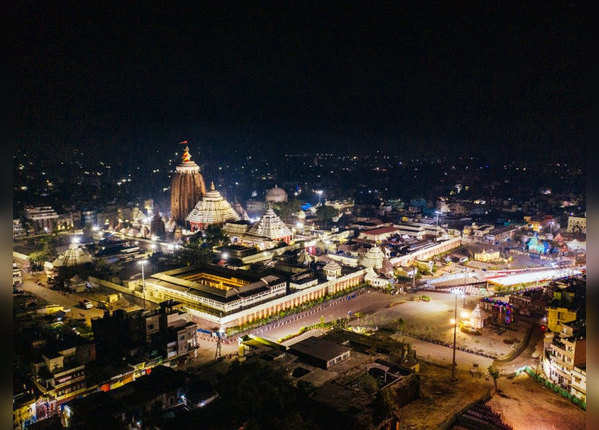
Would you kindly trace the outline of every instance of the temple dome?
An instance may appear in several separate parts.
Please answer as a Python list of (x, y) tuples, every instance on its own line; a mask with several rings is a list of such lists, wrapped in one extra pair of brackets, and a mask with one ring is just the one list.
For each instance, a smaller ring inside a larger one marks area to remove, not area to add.
[(214, 187), (214, 183), (212, 183), (211, 188), (197, 203), (186, 218), (191, 225), (192, 230), (202, 229), (211, 224), (221, 224), (232, 220), (236, 221), (240, 219), (238, 215), (231, 206)]
[(379, 246), (375, 245), (368, 250), (363, 256), (360, 260), (360, 264), (366, 267), (370, 268), (381, 269), (383, 265), (383, 261), (385, 257), (384, 253)]
[(279, 188), (276, 184), (275, 187), (269, 190), (266, 194), (266, 201), (269, 202), (276, 202), (274, 203), (286, 202), (288, 198), (287, 192), (281, 188)]
[(282, 240), (287, 241), (291, 240), (292, 232), (286, 225), (276, 214), (273, 209), (269, 207), (261, 218), (249, 229), (248, 233), (252, 235), (268, 238), (272, 240)]

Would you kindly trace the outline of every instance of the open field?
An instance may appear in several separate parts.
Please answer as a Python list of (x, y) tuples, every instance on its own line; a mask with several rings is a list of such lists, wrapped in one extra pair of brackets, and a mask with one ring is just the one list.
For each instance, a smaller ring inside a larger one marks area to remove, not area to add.
[(502, 378), (498, 379), (498, 386), (500, 393), (496, 394), (487, 404), (494, 410), (502, 414), (504, 422), (509, 425), (515, 430), (547, 430), (551, 429), (568, 430), (577, 430), (585, 428), (586, 413), (568, 400), (539, 384), (538, 384), (524, 372), (512, 379)]

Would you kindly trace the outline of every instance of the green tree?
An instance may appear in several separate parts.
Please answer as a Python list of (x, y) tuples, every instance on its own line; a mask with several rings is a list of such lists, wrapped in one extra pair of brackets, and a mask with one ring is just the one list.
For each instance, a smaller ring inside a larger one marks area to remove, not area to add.
[(301, 203), (298, 199), (293, 199), (289, 201), (273, 205), (273, 209), (281, 218), (286, 219), (292, 216), (298, 212), (301, 208)]
[(374, 394), (378, 389), (378, 384), (376, 378), (375, 378), (371, 375), (367, 373), (366, 373), (359, 378), (359, 384), (361, 388), (365, 391), (370, 394)]
[(228, 242), (228, 238), (225, 234), (220, 226), (216, 225), (209, 225), (205, 232), (205, 243), (210, 247), (221, 246)]
[(339, 214), (339, 211), (335, 208), (331, 206), (326, 205), (323, 205), (319, 206), (316, 212), (316, 216), (319, 221), (324, 222), (328, 222)]
[(496, 368), (491, 365), (487, 368), (489, 374), (493, 380), (496, 393), (498, 390), (497, 381), (499, 377), (500, 374), (497, 368)]

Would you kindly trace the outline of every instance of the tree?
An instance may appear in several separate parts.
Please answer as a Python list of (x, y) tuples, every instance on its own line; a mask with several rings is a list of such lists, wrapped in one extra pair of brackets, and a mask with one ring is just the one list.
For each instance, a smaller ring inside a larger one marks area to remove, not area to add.
[(209, 247), (220, 246), (224, 244), (228, 241), (228, 237), (224, 233), (221, 227), (217, 225), (209, 225), (205, 232), (205, 242)]
[(499, 372), (496, 368), (491, 365), (487, 369), (489, 374), (493, 380), (495, 389), (495, 393), (496, 392), (498, 391), (497, 380), (499, 377)]
[(325, 205), (320, 205), (316, 211), (316, 215), (319, 221), (323, 222), (327, 222), (338, 215), (338, 213), (339, 213), (337, 209), (331, 206)]
[(274, 211), (282, 218), (285, 219), (290, 217), (297, 213), (301, 208), (301, 202), (296, 199), (292, 199), (292, 200), (273, 206)]
[(376, 378), (371, 375), (367, 373), (363, 375), (362, 375), (359, 380), (360, 387), (365, 391), (370, 394), (374, 394), (378, 389), (378, 384)]

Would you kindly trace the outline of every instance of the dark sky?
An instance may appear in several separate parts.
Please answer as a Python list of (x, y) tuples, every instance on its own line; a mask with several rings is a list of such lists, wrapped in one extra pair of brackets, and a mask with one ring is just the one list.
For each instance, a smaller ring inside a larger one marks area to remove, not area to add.
[(410, 9), (376, 7), (369, 2), (350, 2), (337, 8), (322, 0), (312, 8), (250, 9), (174, 9), (172, 5), (153, 9), (120, 5), (112, 9), (83, 10), (78, 2), (57, 10), (55, 3), (24, 3), (19, 12), (24, 22), (21, 35), (15, 43), (23, 58), (19, 90), (19, 143), (47, 148), (92, 145), (92, 151), (121, 151), (125, 148), (166, 147), (185, 137), (201, 144), (245, 150), (256, 144), (267, 150), (368, 151), (375, 148), (409, 154), (430, 150), (448, 153), (475, 151), (502, 156), (517, 153), (527, 157), (546, 155), (558, 157), (569, 147), (568, 156), (582, 155), (582, 126), (590, 107), (582, 59), (583, 13), (577, 3), (523, 5), (516, 2), (497, 7), (502, 2), (485, 1), (481, 9), (467, 7), (461, 2), (446, 2), (446, 8), (423, 7), (419, 1)]

